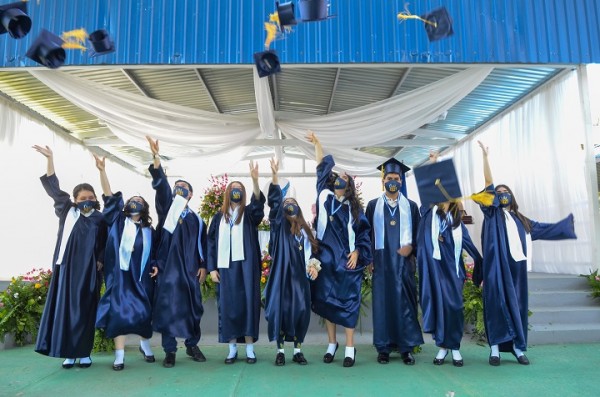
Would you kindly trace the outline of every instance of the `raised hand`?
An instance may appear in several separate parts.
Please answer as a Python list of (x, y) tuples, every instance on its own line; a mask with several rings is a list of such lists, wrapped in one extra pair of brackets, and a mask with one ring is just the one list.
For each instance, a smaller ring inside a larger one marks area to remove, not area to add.
[(43, 155), (47, 158), (51, 158), (53, 157), (53, 153), (49, 146), (44, 146), (44, 147), (37, 145), (32, 146), (35, 150)]
[(489, 153), (489, 147), (484, 145), (481, 141), (477, 141), (479, 145), (482, 150), (483, 153), (486, 157)]
[(429, 161), (432, 163), (436, 163), (438, 160), (439, 156), (439, 152), (436, 150), (430, 150), (429, 155)]
[(315, 145), (319, 144), (320, 142), (318, 138), (315, 133), (311, 130), (309, 130), (306, 136), (306, 138), (307, 140)]
[(147, 141), (148, 140), (152, 154), (153, 154), (153, 156), (159, 155), (159, 141), (157, 140), (153, 140), (150, 136), (146, 136)]
[(250, 175), (253, 180), (256, 181), (258, 180), (259, 172), (258, 166), (258, 162), (255, 163), (255, 162), (251, 160), (249, 164), (250, 171)]
[(105, 161), (106, 157), (99, 158), (101, 157), (97, 156), (99, 155), (93, 154), (96, 164), (96, 166), (100, 172), (106, 171), (105, 170)]
[(271, 170), (273, 174), (277, 174), (278, 172), (279, 167), (279, 163), (278, 159), (275, 158), (271, 158), (270, 161)]

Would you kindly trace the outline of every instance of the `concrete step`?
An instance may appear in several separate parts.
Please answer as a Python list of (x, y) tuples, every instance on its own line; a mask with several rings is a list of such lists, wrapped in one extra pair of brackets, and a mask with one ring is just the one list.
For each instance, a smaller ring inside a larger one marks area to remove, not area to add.
[(529, 323), (537, 325), (547, 325), (564, 323), (565, 324), (573, 324), (588, 323), (592, 322), (600, 324), (600, 305), (594, 306), (581, 306), (559, 307), (544, 307), (530, 308), (533, 314), (529, 318)]
[(594, 300), (591, 296), (591, 291), (587, 290), (575, 290), (573, 291), (567, 290), (561, 291), (530, 291), (529, 298), (529, 307), (533, 312), (532, 308), (541, 307), (561, 307), (584, 306), (599, 306), (599, 302)]
[(581, 343), (595, 343), (600, 342), (600, 323), (582, 323), (580, 324), (563, 324), (541, 325), (532, 325), (528, 335), (528, 345), (545, 344)]
[(587, 281), (584, 277), (574, 275), (548, 274), (537, 273), (528, 273), (528, 287), (530, 292), (537, 291), (576, 290), (590, 290)]

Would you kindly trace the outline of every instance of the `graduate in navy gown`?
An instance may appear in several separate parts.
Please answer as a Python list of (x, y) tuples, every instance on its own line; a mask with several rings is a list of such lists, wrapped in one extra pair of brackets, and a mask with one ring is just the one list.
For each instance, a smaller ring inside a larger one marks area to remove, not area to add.
[(166, 354), (162, 365), (168, 369), (175, 365), (177, 346), (176, 337), (185, 338), (186, 354), (198, 362), (205, 362), (206, 358), (198, 346), (201, 335), (200, 321), (204, 312), (200, 287), (206, 276), (205, 254), (206, 250), (206, 225), (198, 215), (187, 206), (193, 194), (193, 188), (187, 181), (177, 180), (172, 189), (161, 166), (158, 141), (147, 137), (154, 160), (149, 169), (152, 179), (152, 186), (156, 192), (155, 199), (156, 210), (159, 218), (157, 230), (159, 236), (156, 251), (156, 265), (158, 272), (153, 305), (153, 330), (162, 334), (162, 347)]
[(355, 362), (354, 331), (360, 315), (361, 291), (364, 270), (372, 261), (370, 235), (370, 227), (358, 199), (352, 177), (346, 174), (339, 175), (332, 171), (335, 164), (331, 155), (323, 157), (322, 146), (316, 135), (311, 131), (306, 138), (314, 144), (317, 167), (317, 189), (318, 195), (316, 228), (320, 251), (314, 255), (320, 260), (322, 269), (318, 278), (313, 283), (311, 294), (313, 311), (325, 319), (329, 343), (323, 359), (325, 363), (331, 363), (339, 346), (336, 339), (336, 324), (345, 327), (346, 345), (343, 367), (352, 367)]
[(237, 359), (237, 343), (246, 343), (246, 362), (253, 365), (257, 361), (253, 344), (258, 340), (260, 315), (260, 288), (261, 256), (258, 238), (258, 227), (264, 216), (265, 198), (258, 185), (258, 165), (250, 162), (250, 172), (253, 182), (253, 192), (250, 203), (246, 205), (247, 196), (245, 187), (241, 182), (233, 181), (227, 187), (224, 193), (222, 209), (212, 218), (209, 229), (208, 268), (213, 282), (217, 283), (217, 295), (219, 318), (219, 343), (229, 343), (229, 352), (225, 360), (225, 364), (233, 364)]
[(275, 365), (280, 366), (285, 365), (284, 342), (294, 342), (293, 361), (301, 365), (306, 365), (307, 361), (301, 351), (301, 347), (308, 329), (311, 313), (310, 290), (310, 281), (317, 278), (320, 264), (311, 254), (318, 251), (318, 244), (303, 216), (300, 208), (295, 198), (289, 196), (293, 190), (288, 189), (288, 197), (285, 197), (278, 182), (278, 161), (271, 158), (272, 180), (268, 194), (270, 233), (269, 250), (272, 260), (269, 278), (264, 292), (265, 298), (265, 316), (268, 322), (269, 341), (277, 341), (277, 350)]
[(100, 289), (99, 270), (102, 266), (104, 249), (106, 240), (106, 227), (95, 192), (92, 186), (86, 183), (79, 184), (73, 189), (73, 202), (67, 193), (61, 190), (54, 170), (53, 153), (49, 147), (35, 145), (34, 149), (47, 158), (47, 173), (40, 178), (44, 189), (54, 201), (55, 212), (59, 219), (58, 235), (52, 261), (53, 265), (53, 272), (36, 342), (35, 351), (46, 356), (66, 358), (61, 366), (66, 369), (72, 368), (79, 357), (79, 367), (86, 368), (92, 365), (91, 356), (94, 341), (96, 312)]
[(154, 231), (151, 225), (152, 219), (149, 215), (149, 206), (142, 196), (133, 196), (125, 204), (121, 192), (113, 193), (106, 172), (105, 158), (101, 158), (94, 154), (96, 165), (99, 171), (103, 192), (104, 208), (103, 215), (109, 229), (103, 269), (105, 281), (105, 292), (99, 302), (96, 323), (96, 327), (105, 331), (105, 337), (114, 338), (115, 348), (115, 358), (112, 369), (117, 371), (124, 370), (125, 334), (136, 334), (141, 336), (139, 349), (147, 362), (155, 362), (149, 341), (152, 336), (152, 302), (154, 286), (154, 277), (159, 269), (152, 267), (152, 246)]
[(520, 364), (528, 365), (529, 361), (524, 353), (527, 348), (528, 314), (528, 291), (527, 276), (528, 262), (531, 257), (531, 240), (547, 240), (576, 239), (574, 228), (574, 219), (572, 214), (557, 223), (540, 223), (527, 218), (520, 211), (512, 191), (505, 185), (494, 186), (490, 167), (488, 161), (488, 148), (479, 141), (483, 154), (486, 191), (496, 194), (492, 206), (481, 206), (484, 216), (482, 232), (482, 246), (483, 262), (482, 267), (475, 267), (473, 277), (475, 285), (483, 284), (484, 319), (488, 342), (491, 348), (489, 364), (493, 366), (500, 366), (500, 352), (510, 352), (515, 356)]
[(370, 201), (367, 206), (366, 215), (371, 227), (371, 238), (373, 258), (372, 299), (373, 327), (373, 343), (378, 353), (377, 361), (382, 364), (388, 364), (391, 350), (398, 350), (405, 365), (413, 365), (415, 360), (412, 354), (414, 347), (424, 343), (418, 317), (417, 289), (415, 275), (416, 234), (420, 216), (417, 204), (405, 197), (404, 173), (411, 169), (392, 157), (378, 168), (382, 171), (382, 181), (385, 191), (381, 196)]

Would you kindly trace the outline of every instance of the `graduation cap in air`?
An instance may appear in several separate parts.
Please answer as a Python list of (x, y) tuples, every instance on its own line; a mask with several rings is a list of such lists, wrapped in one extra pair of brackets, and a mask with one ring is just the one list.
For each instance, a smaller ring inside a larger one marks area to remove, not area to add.
[(52, 33), (47, 30), (43, 29), (27, 51), (26, 56), (34, 61), (52, 69), (57, 68), (63, 65), (66, 58), (66, 53), (63, 47), (64, 40), (60, 37)]
[(93, 48), (94, 52), (93, 56), (102, 55), (114, 52), (115, 50), (114, 42), (111, 39), (108, 31), (104, 29), (99, 29), (89, 34), (88, 38)]
[(266, 77), (281, 71), (281, 68), (278, 56), (274, 51), (266, 51), (254, 53), (254, 58), (257, 70), (259, 77)]
[(301, 21), (304, 22), (321, 21), (329, 18), (328, 11), (328, 0), (299, 0), (298, 5), (299, 5), (300, 17)]
[(293, 25), (297, 25), (297, 22), (295, 18), (295, 5), (291, 2), (281, 4), (278, 2), (276, 2), (276, 7), (279, 20), (279, 28), (281, 31), (283, 27)]
[(414, 169), (414, 173), (421, 202), (421, 205), (427, 207), (434, 204), (451, 201), (456, 201), (461, 199), (462, 195), (453, 161), (452, 159), (446, 160), (418, 167)]
[(444, 7), (440, 7), (420, 17), (426, 22), (424, 26), (429, 40), (432, 41), (436, 41), (453, 35), (452, 20), (446, 8)]
[(0, 34), (8, 33), (12, 38), (19, 39), (28, 34), (31, 28), (31, 20), (27, 13), (27, 3), (22, 1), (12, 3), (0, 6)]
[(386, 161), (378, 166), (377, 169), (381, 171), (381, 176), (383, 180), (386, 175), (392, 173), (399, 174), (402, 181), (402, 185), (400, 191), (405, 196), (407, 195), (406, 186), (406, 182), (405, 173), (411, 169), (401, 162), (394, 158), (391, 158)]

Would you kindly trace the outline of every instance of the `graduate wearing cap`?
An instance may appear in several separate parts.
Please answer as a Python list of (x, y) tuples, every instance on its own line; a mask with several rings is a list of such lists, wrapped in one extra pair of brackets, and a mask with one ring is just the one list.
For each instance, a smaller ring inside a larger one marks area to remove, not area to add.
[(162, 334), (161, 344), (166, 355), (162, 365), (168, 369), (175, 365), (177, 346), (176, 336), (185, 339), (186, 352), (194, 361), (202, 362), (207, 360), (198, 346), (201, 335), (200, 323), (204, 309), (203, 309), (200, 285), (206, 277), (206, 268), (207, 236), (205, 222), (187, 206), (193, 194), (193, 187), (185, 180), (179, 180), (171, 187), (161, 165), (158, 140), (147, 137), (154, 160), (149, 169), (152, 179), (152, 186), (156, 192), (155, 199), (156, 210), (159, 218), (157, 230), (159, 234), (155, 265), (158, 269), (158, 273), (153, 306), (153, 330)]
[(382, 364), (388, 364), (391, 350), (399, 350), (403, 361), (406, 365), (413, 365), (415, 361), (412, 352), (414, 347), (424, 343), (418, 319), (417, 292), (415, 277), (415, 250), (417, 229), (420, 217), (417, 204), (406, 198), (405, 173), (411, 169), (392, 157), (378, 167), (382, 174), (382, 182), (385, 192), (379, 197), (370, 201), (367, 206), (366, 215), (371, 227), (371, 237), (373, 257), (372, 301), (373, 321), (373, 343), (378, 353), (377, 361)]
[[(419, 286), (423, 331), (431, 334), (439, 350), (433, 361), (433, 365), (443, 365), (448, 354), (451, 350), (452, 364), (457, 367), (462, 367), (464, 363), (460, 350), (460, 344), (463, 336), (464, 324), (463, 286), (466, 278), (463, 250), (467, 252), (477, 264), (481, 264), (481, 256), (474, 245), (466, 228), (462, 222), (462, 206), (458, 200), (451, 201), (443, 194), (449, 191), (458, 199), (461, 195), (452, 159), (437, 163), (437, 156), (429, 156), (435, 163), (414, 169), (422, 205), (421, 209), (422, 215), (417, 238), (417, 264), (419, 275)], [(435, 185), (439, 181), (442, 185)]]
[(484, 217), (482, 232), (482, 243), (483, 261), (482, 266), (475, 266), (473, 280), (476, 285), (483, 283), (483, 303), (486, 334), (491, 350), (488, 363), (493, 366), (500, 366), (500, 352), (508, 352), (514, 355), (520, 364), (529, 366), (529, 361), (524, 353), (527, 348), (528, 316), (528, 297), (527, 272), (530, 268), (532, 244), (533, 240), (551, 240), (576, 239), (574, 228), (574, 219), (572, 214), (557, 223), (540, 223), (527, 218), (520, 211), (511, 189), (505, 185), (494, 186), (488, 159), (488, 149), (483, 143), (478, 142), (482, 150), (484, 164), (485, 190), (495, 195), (493, 202), (490, 206), (481, 206)]
[(246, 363), (255, 364), (257, 360), (254, 350), (254, 344), (259, 338), (261, 253), (258, 236), (258, 227), (264, 216), (265, 198), (258, 185), (258, 165), (251, 161), (249, 165), (253, 186), (250, 203), (246, 205), (247, 199), (246, 189), (240, 181), (231, 181), (225, 190), (221, 210), (215, 214), (210, 223), (208, 238), (208, 267), (212, 281), (217, 283), (217, 297), (219, 316), (219, 343), (229, 343), (229, 351), (224, 364), (234, 364), (238, 359), (237, 343), (246, 343)]
[[(283, 197), (277, 174), (279, 167), (278, 160), (271, 159), (272, 180), (268, 195), (270, 230), (269, 252), (272, 260), (268, 281), (264, 291), (265, 305), (265, 316), (268, 323), (269, 341), (277, 341), (276, 366), (285, 366), (284, 342), (294, 342), (293, 362), (306, 366), (307, 361), (300, 349), (308, 329), (311, 313), (310, 280), (316, 280), (320, 267), (320, 262), (311, 254), (318, 251), (318, 244), (311, 231), (294, 196)], [(288, 189), (288, 194), (293, 190)]]
[(152, 219), (149, 215), (149, 205), (142, 196), (134, 196), (124, 202), (122, 192), (112, 192), (106, 171), (105, 158), (101, 158), (94, 154), (95, 162), (100, 174), (104, 204), (103, 216), (109, 228), (103, 270), (105, 282), (105, 292), (98, 305), (96, 328), (104, 330), (106, 338), (114, 338), (115, 348), (115, 358), (112, 369), (116, 371), (124, 370), (124, 359), (125, 335), (135, 334), (141, 337), (139, 350), (143, 355), (146, 362), (155, 362), (149, 340), (152, 336), (152, 301), (154, 294), (154, 278), (159, 270), (151, 265), (153, 261), (153, 249), (154, 230), (151, 225)]
[(340, 175), (332, 171), (335, 165), (332, 155), (323, 156), (323, 151), (320, 142), (314, 133), (310, 132), (307, 138), (315, 147), (317, 167), (317, 187), (318, 197), (317, 204), (316, 233), (319, 244), (319, 252), (313, 255), (320, 260), (322, 269), (318, 277), (313, 283), (311, 293), (313, 311), (325, 319), (329, 343), (323, 359), (325, 363), (331, 363), (339, 346), (336, 339), (336, 324), (345, 327), (346, 340), (345, 357), (343, 363), (343, 367), (351, 367), (355, 364), (356, 351), (354, 344), (354, 331), (360, 315), (361, 291), (364, 269), (371, 261), (370, 227), (361, 207), (352, 178), (346, 174)]
[(47, 146), (43, 147), (36, 144), (33, 148), (47, 158), (47, 172), (40, 179), (45, 190), (54, 202), (54, 210), (59, 219), (58, 239), (54, 249), (52, 275), (35, 345), (35, 351), (46, 356), (65, 358), (61, 366), (66, 369), (74, 367), (77, 357), (79, 367), (86, 368), (92, 366), (91, 353), (94, 341), (96, 313), (100, 289), (100, 278), (99, 271), (104, 261), (104, 251), (106, 239), (106, 225), (93, 187), (86, 183), (79, 184), (73, 190), (73, 202), (68, 194), (60, 189), (59, 181), (55, 173), (52, 150)]

